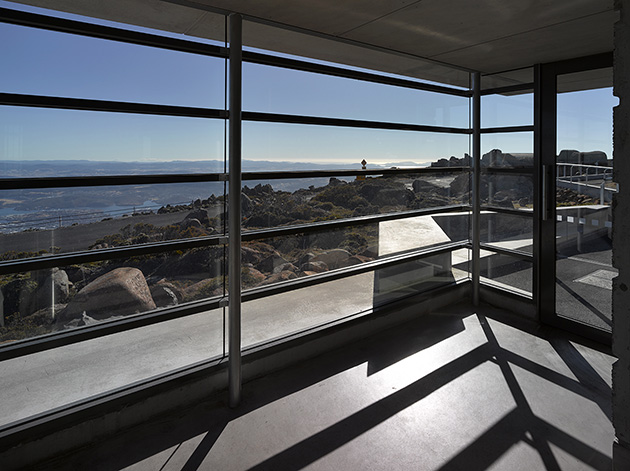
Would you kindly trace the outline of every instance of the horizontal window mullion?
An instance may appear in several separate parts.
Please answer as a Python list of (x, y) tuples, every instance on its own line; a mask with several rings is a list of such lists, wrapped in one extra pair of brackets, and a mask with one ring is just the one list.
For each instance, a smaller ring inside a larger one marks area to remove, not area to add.
[(291, 124), (298, 124), (341, 127), (410, 131), (443, 133), (462, 134), (472, 134), (471, 128), (461, 128), (434, 126), (402, 123), (383, 122), (362, 120), (294, 115), (270, 113), (247, 111), (242, 111), (242, 119), (246, 121), (276, 123)]
[(471, 90), (463, 90), (420, 82), (360, 71), (304, 61), (274, 56), (266, 54), (249, 51), (243, 51), (243, 61), (263, 65), (272, 66), (294, 70), (317, 73), (325, 75), (340, 77), (400, 87), (465, 97), (473, 96)]
[(0, 189), (5, 190), (12, 190), (58, 188), (94, 187), (103, 186), (137, 185), (154, 184), (185, 183), (196, 183), (226, 181), (226, 174), (216, 173), (198, 174), (168, 174), (130, 175), (98, 176), (56, 177), (26, 178), (20, 178), (0, 179)]
[(242, 241), (249, 241), (300, 234), (304, 234), (328, 230), (341, 229), (346, 227), (350, 227), (406, 218), (412, 217), (432, 215), (447, 212), (460, 212), (468, 210), (468, 206), (457, 205), (453, 206), (445, 206), (427, 209), (416, 210), (384, 214), (365, 216), (354, 218), (325, 221), (307, 224), (248, 231), (242, 231)]
[(226, 236), (210, 236), (188, 239), (138, 245), (117, 247), (64, 254), (60, 254), (0, 262), (0, 275), (53, 268), (61, 266), (110, 260), (163, 253), (178, 250), (187, 250), (212, 246), (227, 243)]
[(154, 47), (176, 51), (201, 55), (228, 58), (228, 50), (224, 47), (191, 41), (113, 27), (93, 24), (39, 14), (4, 8), (0, 8), (0, 22), (23, 26), (110, 40), (139, 45)]
[(500, 255), (504, 255), (520, 259), (526, 261), (534, 262), (534, 256), (529, 253), (513, 249), (509, 249), (503, 248), (493, 245), (486, 243), (480, 243), (480, 249), (483, 250), (496, 253)]
[(261, 180), (292, 179), (328, 177), (370, 175), (395, 175), (418, 174), (450, 173), (455, 172), (466, 172), (472, 169), (469, 167), (416, 167), (414, 168), (397, 168), (379, 169), (357, 170), (324, 170), (302, 171), (290, 171), (278, 172), (274, 171), (268, 172), (242, 172), (242, 181)]
[(157, 115), (179, 117), (203, 118), (212, 119), (226, 119), (228, 115), (227, 111), (218, 109), (177, 106), (173, 105), (164, 105), (124, 102), (90, 99), (21, 94), (5, 93), (0, 93), (0, 105), (61, 109), (87, 111), (110, 112)]
[(482, 128), (481, 131), (482, 134), (505, 133), (526, 132), (534, 132), (534, 125), (524, 125), (522, 126), (508, 126), (504, 127)]

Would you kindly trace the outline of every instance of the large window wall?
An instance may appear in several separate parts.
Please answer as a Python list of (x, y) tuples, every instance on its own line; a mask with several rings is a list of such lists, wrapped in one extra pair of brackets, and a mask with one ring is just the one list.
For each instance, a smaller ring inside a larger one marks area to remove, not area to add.
[[(12, 73), (0, 78), (1, 179), (0, 287), (2, 294), (0, 369), (13, 396), (30, 405), (16, 409), (7, 401), (4, 425), (61, 407), (226, 356), (226, 305), (229, 298), (227, 246), (228, 238), (227, 47), (112, 27), (3, 10), (2, 36), (24, 38), (29, 50), (5, 52)], [(365, 313), (390, 302), (469, 279), (470, 91), (245, 50), (243, 68), (242, 237), (240, 241), (244, 348)], [(37, 391), (55, 390), (40, 402)]]
[[(480, 275), (483, 282), (521, 295), (527, 298), (533, 298), (533, 276), (534, 256), (533, 252), (534, 230), (534, 97), (534, 82), (482, 90), (481, 115), (482, 139), (480, 199), (481, 203), (480, 228), (480, 242), (481, 246)], [(492, 76), (488, 76), (485, 81), (492, 82)]]

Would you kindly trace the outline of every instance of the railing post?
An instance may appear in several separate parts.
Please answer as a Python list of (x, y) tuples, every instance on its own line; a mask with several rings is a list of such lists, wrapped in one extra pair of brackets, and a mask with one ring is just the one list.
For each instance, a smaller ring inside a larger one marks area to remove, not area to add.
[(480, 292), (480, 178), (481, 170), (480, 166), (481, 156), (481, 84), (480, 86), (481, 74), (478, 72), (473, 73), (472, 122), (473, 129), (472, 140), (473, 167), (472, 184), (472, 300), (474, 306), (478, 306), (480, 300), (479, 290)]
[(232, 13), (229, 17), (229, 177), (228, 210), (229, 247), (228, 254), (228, 287), (229, 291), (228, 326), (229, 341), (228, 346), (228, 383), (229, 407), (235, 407), (239, 405), (241, 397), (241, 256), (241, 158), (242, 136), (241, 116), (242, 108), (242, 16)]

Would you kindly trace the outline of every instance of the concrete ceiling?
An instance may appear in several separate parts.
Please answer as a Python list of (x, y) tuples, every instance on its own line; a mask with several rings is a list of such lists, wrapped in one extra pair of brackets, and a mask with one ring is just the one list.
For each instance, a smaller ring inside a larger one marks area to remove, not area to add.
[(536, 64), (613, 51), (613, 26), (618, 17), (611, 0), (297, 0), (120, 0), (98, 1), (72, 0), (25, 0), (20, 3), (199, 37), (221, 39), (225, 37), (224, 22), (221, 13), (238, 12), (245, 15), (244, 43), (249, 46), (441, 82), (458, 86), (468, 86), (468, 70), (475, 70), (484, 73), (484, 88), (531, 81), (531, 70), (518, 71)]

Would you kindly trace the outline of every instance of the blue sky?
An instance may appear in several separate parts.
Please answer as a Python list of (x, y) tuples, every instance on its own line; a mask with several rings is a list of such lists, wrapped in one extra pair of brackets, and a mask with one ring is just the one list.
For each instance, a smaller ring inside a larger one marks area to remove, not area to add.
[[(4, 65), (0, 80), (0, 91), (7, 92), (216, 108), (224, 107), (224, 60), (65, 34), (0, 24), (0, 56)], [(76, 159), (127, 161), (194, 160), (222, 159), (224, 154), (224, 129), (221, 121), (200, 119), (9, 107), (0, 107), (0, 158), (13, 160)], [(245, 110), (412, 123), (466, 128), (469, 124), (469, 100), (462, 98), (244, 63), (243, 100)], [(424, 164), (442, 157), (460, 156), (469, 151), (469, 139), (463, 135), (456, 135), (259, 123), (244, 123), (243, 159), (252, 160), (297, 161), (319, 163), (347, 163), (350, 168), (362, 159), (379, 164), (408, 161)], [(612, 107), (616, 102), (609, 89), (559, 95), (559, 149), (602, 150), (611, 156)], [(484, 97), (482, 104), (482, 126), (532, 125), (532, 94), (512, 97)], [(532, 152), (532, 133), (485, 135), (481, 144), (484, 152), (498, 147), (506, 152)], [(0, 6), (13, 7), (17, 5), (0, 1)]]

